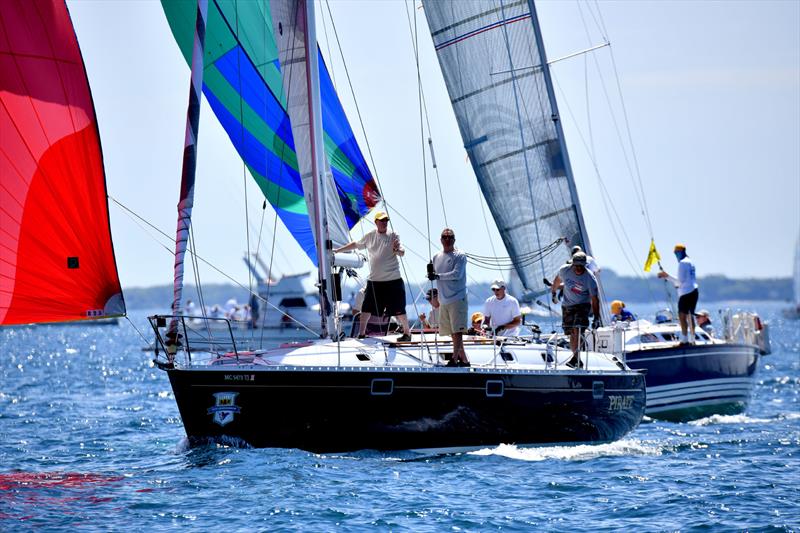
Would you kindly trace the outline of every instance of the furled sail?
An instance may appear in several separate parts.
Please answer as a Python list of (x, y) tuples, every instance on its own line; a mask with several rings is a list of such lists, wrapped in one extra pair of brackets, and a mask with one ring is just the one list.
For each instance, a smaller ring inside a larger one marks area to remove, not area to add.
[[(568, 257), (571, 246), (579, 245), (588, 250), (579, 206), (560, 129), (544, 51), (534, 26), (537, 22), (532, 0), (425, 0), (424, 9), (465, 147), (478, 181), (505, 245), (529, 297), (545, 291), (542, 279), (551, 276)], [(539, 261), (528, 260), (560, 238), (565, 244)]]
[(0, 4), (0, 324), (71, 321), (125, 315), (125, 307), (117, 271), (111, 237), (103, 161), (94, 108), (81, 54), (68, 11), (63, 0), (3, 0)]
[[(238, 2), (231, 0), (218, 0), (209, 3), (206, 39), (204, 94), (254, 179), (287, 228), (316, 265), (316, 252), (307, 201), (308, 194), (304, 186), (287, 108), (287, 100), (269, 4), (265, 2)], [(339, 201), (330, 224), (339, 230), (330, 234), (336, 245), (348, 241), (347, 233), (380, 199), (376, 184), (358, 146), (327, 72), (323, 67), (320, 75), (326, 152), (335, 184), (333, 198)], [(187, 62), (191, 61), (194, 26), (194, 3), (175, 0), (162, 0), (162, 5), (174, 36)]]

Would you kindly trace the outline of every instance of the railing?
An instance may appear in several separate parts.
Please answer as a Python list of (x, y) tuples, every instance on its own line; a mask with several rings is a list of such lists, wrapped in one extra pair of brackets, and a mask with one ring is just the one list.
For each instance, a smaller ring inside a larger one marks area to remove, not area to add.
[[(156, 364), (171, 366), (179, 353), (185, 356), (186, 363), (191, 363), (193, 353), (202, 352), (216, 353), (220, 351), (232, 354), (238, 358), (239, 354), (230, 320), (226, 318), (195, 317), (179, 315), (155, 315), (147, 317), (155, 336), (155, 341), (153, 346)], [(170, 335), (170, 324), (174, 321), (179, 325), (173, 331), (174, 335)], [(167, 357), (164, 362), (160, 357), (162, 353)], [(227, 340), (220, 340), (224, 335)]]

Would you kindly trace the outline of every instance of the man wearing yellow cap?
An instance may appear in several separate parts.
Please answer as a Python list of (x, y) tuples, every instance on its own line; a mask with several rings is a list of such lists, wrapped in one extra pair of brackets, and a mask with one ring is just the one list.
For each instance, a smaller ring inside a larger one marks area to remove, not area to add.
[(681, 330), (680, 344), (694, 344), (695, 334), (695, 326), (694, 315), (699, 296), (698, 285), (696, 281), (696, 268), (687, 254), (685, 245), (677, 244), (673, 250), (678, 261), (678, 278), (674, 277), (662, 270), (658, 273), (658, 278), (669, 279), (677, 289), (679, 299), (678, 303), (679, 319)]
[(403, 333), (397, 340), (402, 343), (411, 340), (406, 310), (405, 286), (401, 276), (398, 257), (402, 257), (405, 252), (396, 233), (388, 230), (389, 220), (388, 214), (379, 210), (374, 217), (376, 229), (365, 234), (360, 240), (351, 242), (335, 250), (334, 253), (346, 252), (355, 249), (367, 249), (369, 257), (370, 269), (359, 322), (359, 338), (364, 338), (370, 317), (374, 314), (381, 316), (396, 316), (403, 328)]

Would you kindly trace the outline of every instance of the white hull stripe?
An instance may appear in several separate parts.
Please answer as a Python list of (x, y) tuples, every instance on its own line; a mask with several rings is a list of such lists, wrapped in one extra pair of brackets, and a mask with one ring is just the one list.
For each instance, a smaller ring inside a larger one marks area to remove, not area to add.
[(633, 353), (628, 352), (629, 362), (634, 364), (647, 361), (675, 359), (681, 359), (697, 357), (705, 357), (714, 355), (719, 356), (731, 357), (744, 354), (747, 355), (756, 353), (756, 348), (749, 349), (743, 348), (733, 350), (729, 349), (711, 351), (707, 350), (691, 353), (684, 353), (673, 355), (656, 356), (652, 357), (644, 356), (639, 356), (644, 351), (640, 351)]
[(668, 405), (690, 401), (722, 399), (724, 398), (728, 399), (739, 398), (746, 402), (750, 395), (750, 389), (739, 389), (733, 390), (710, 391), (701, 393), (690, 393), (682, 395), (678, 395), (667, 398), (660, 398), (652, 399), (648, 397), (646, 403), (647, 408), (655, 406)]
[(647, 405), (646, 414), (655, 414), (668, 411), (715, 405), (733, 403), (738, 403), (747, 404), (747, 398), (738, 399), (734, 398), (718, 398), (716, 399), (697, 401), (691, 401), (679, 403), (660, 406), (653, 406)]
[(676, 389), (665, 392), (657, 393), (652, 393), (648, 392), (647, 399), (661, 399), (690, 394), (712, 394), (717, 392), (738, 391), (749, 391), (753, 388), (749, 385), (737, 384), (728, 384), (724, 385), (720, 385), (703, 387), (694, 387), (683, 389)]
[(746, 377), (738, 377), (736, 378), (723, 378), (704, 380), (686, 381), (667, 385), (653, 386), (647, 386), (647, 391), (648, 395), (656, 395), (674, 390), (681, 390), (693, 387), (707, 387), (711, 386), (735, 384), (746, 385), (751, 385), (754, 378)]

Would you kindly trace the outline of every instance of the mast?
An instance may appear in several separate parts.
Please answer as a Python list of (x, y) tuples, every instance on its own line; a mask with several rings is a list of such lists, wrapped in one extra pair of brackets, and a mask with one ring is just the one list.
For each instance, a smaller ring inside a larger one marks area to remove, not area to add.
[(314, 203), (313, 210), (313, 221), (315, 228), (318, 270), (318, 281), (320, 301), (321, 329), (321, 337), (328, 337), (328, 324), (332, 309), (332, 303), (328, 298), (328, 287), (332, 287), (330, 257), (332, 253), (332, 244), (329, 236), (326, 209), (326, 189), (324, 185), (326, 167), (323, 140), (322, 113), (318, 56), (317, 49), (316, 29), (314, 0), (305, 0), (305, 26), (306, 76), (308, 87), (308, 99), (310, 126), (310, 140)]
[(553, 114), (552, 119), (557, 132), (557, 137), (563, 157), (567, 178), (567, 182), (575, 210), (582, 242), (581, 245), (587, 254), (592, 255), (588, 235), (579, 201), (573, 173), (558, 109), (549, 66), (540, 29), (537, 12), (533, 0), (528, 0), (536, 43), (540, 53), (542, 71), (548, 96)]
[[(197, 154), (197, 142), (199, 131), (199, 120), (203, 81), (205, 36), (208, 4), (206, 0), (197, 0), (197, 9), (191, 69), (191, 80), (187, 113), (180, 196), (177, 208), (178, 214), (175, 247), (174, 278), (174, 290), (172, 308), (172, 315), (179, 315), (181, 311), (185, 254), (189, 239), (193, 204)], [(168, 334), (177, 334), (177, 319), (173, 318), (169, 327)]]

